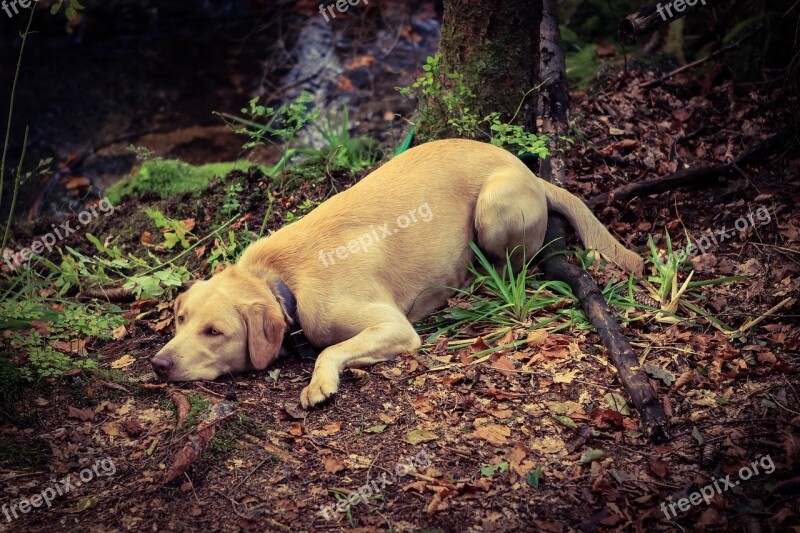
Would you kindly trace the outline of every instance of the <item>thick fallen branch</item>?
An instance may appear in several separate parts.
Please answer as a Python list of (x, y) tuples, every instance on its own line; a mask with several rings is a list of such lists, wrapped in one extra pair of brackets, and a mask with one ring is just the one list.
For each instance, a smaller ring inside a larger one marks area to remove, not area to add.
[[(637, 355), (629, 343), (597, 285), (587, 272), (567, 261), (565, 241), (566, 221), (558, 215), (549, 214), (545, 242), (550, 244), (544, 252), (543, 268), (547, 278), (566, 282), (577, 296), (586, 315), (598, 332), (618, 372), (622, 384), (630, 396), (641, 418), (644, 434), (653, 441), (664, 441), (670, 438), (668, 422), (654, 389), (640, 367)], [(542, 131), (552, 137), (555, 146), (551, 147), (551, 155), (542, 162), (540, 172), (543, 179), (559, 184), (564, 182), (565, 168), (562, 153), (557, 145), (568, 130), (569, 97), (565, 71), (565, 62), (559, 34), (556, 0), (544, 0), (541, 30), (541, 57), (540, 76), (547, 82), (542, 92), (545, 112)]]
[(550, 257), (542, 263), (547, 278), (562, 281), (568, 284), (578, 298), (585, 313), (599, 334), (618, 372), (619, 378), (632, 400), (641, 418), (645, 435), (657, 442), (670, 439), (668, 422), (656, 393), (639, 365), (638, 356), (628, 341), (613, 313), (605, 301), (599, 288), (593, 279), (585, 270), (568, 262), (565, 253), (564, 237), (566, 222), (560, 215), (550, 214), (545, 241), (551, 243), (544, 252)]
[(721, 178), (737, 175), (742, 167), (762, 161), (774, 155), (789, 149), (797, 142), (795, 127), (789, 127), (763, 141), (743, 154), (730, 164), (702, 166), (683, 170), (661, 177), (646, 181), (627, 184), (607, 193), (597, 195), (586, 203), (592, 208), (604, 205), (609, 205), (617, 201), (625, 202), (634, 198), (667, 192), (683, 187), (693, 187), (709, 185)]
[(676, 20), (703, 6), (709, 7), (715, 5), (720, 0), (657, 0), (641, 8), (639, 11), (620, 20), (618, 27), (618, 35), (623, 44), (633, 44), (659, 28)]

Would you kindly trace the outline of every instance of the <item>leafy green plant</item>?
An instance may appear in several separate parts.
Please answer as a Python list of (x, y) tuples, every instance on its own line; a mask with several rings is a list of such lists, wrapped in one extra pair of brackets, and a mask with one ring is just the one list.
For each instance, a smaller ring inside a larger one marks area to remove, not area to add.
[[(2, 327), (17, 325), (4, 341), (8, 353), (24, 354), (17, 357), (21, 364), (15, 365), (16, 371), (4, 371), (4, 377), (31, 381), (43, 378), (56, 377), (73, 368), (94, 369), (97, 365), (82, 348), (69, 354), (59, 351), (54, 344), (63, 341), (69, 346), (80, 346), (80, 341), (88, 337), (103, 339), (110, 338), (112, 330), (123, 323), (120, 309), (114, 305), (101, 308), (65, 301), (53, 301), (43, 298), (33, 300), (21, 298), (21, 293), (15, 297), (6, 299), (0, 302), (0, 313), (5, 318)], [(24, 331), (35, 321), (46, 326), (46, 335), (37, 330)], [(0, 390), (8, 384), (0, 383)], [(52, 307), (63, 308), (56, 312)]]
[[(748, 276), (729, 276), (706, 280), (692, 281), (694, 271), (688, 267), (689, 256), (682, 250), (674, 250), (669, 232), (665, 230), (665, 238), (666, 250), (659, 250), (650, 234), (648, 238), (648, 244), (651, 252), (648, 262), (652, 264), (656, 275), (650, 275), (643, 284), (657, 297), (661, 304), (662, 310), (656, 316), (659, 320), (672, 323), (684, 321), (675, 314), (681, 306), (702, 317), (719, 329), (727, 333), (734, 333), (736, 329), (707, 312), (697, 302), (703, 300), (703, 296), (690, 290), (703, 286), (714, 285), (745, 280)], [(679, 282), (679, 273), (689, 270), (683, 283)], [(687, 233), (686, 238), (688, 242), (692, 241)], [(695, 302), (690, 301), (689, 296), (693, 298)]]
[(458, 136), (472, 139), (485, 140), (497, 146), (507, 148), (518, 154), (532, 154), (542, 158), (549, 155), (547, 136), (528, 131), (521, 125), (513, 124), (526, 97), (537, 88), (533, 88), (524, 95), (513, 117), (507, 122), (502, 122), (500, 113), (494, 112), (482, 118), (475, 114), (469, 107), (469, 101), (476, 96), (467, 86), (462, 75), (454, 72), (445, 72), (441, 64), (441, 55), (428, 57), (422, 68), (424, 73), (413, 83), (411, 88), (397, 88), (398, 92), (406, 96), (413, 96), (416, 89), (420, 102), (420, 118), (414, 126), (418, 131), (421, 124), (439, 126), (424, 141), (436, 139), (444, 129), (449, 128)]
[(75, 368), (86, 369), (95, 369), (99, 367), (94, 360), (88, 358), (84, 359), (75, 359), (47, 345), (39, 346), (30, 346), (30, 340), (25, 350), (28, 355), (28, 359), (30, 367), (22, 369), (22, 374), (25, 379), (32, 380), (42, 378), (58, 377), (66, 372)]
[(653, 240), (652, 235), (648, 235), (648, 243), (651, 253), (651, 262), (656, 269), (658, 275), (649, 277), (648, 280), (656, 284), (658, 291), (658, 298), (662, 304), (666, 303), (666, 299), (671, 293), (673, 287), (677, 280), (677, 275), (688, 258), (683, 254), (676, 254), (673, 249), (670, 234), (666, 232), (665, 237), (667, 249), (665, 254), (660, 254)]
[(278, 138), (283, 150), (280, 160), (272, 168), (267, 171), (267, 175), (275, 175), (282, 171), (292, 157), (297, 154), (299, 150), (289, 147), (290, 143), (301, 129), (319, 118), (319, 111), (309, 108), (312, 100), (310, 93), (303, 92), (296, 100), (283, 104), (277, 108), (260, 105), (258, 97), (251, 99), (248, 108), (242, 108), (241, 112), (249, 118), (245, 118), (226, 113), (217, 113), (234, 133), (248, 137), (249, 141), (243, 145), (243, 150), (247, 150), (263, 145), (268, 142), (274, 143), (273, 139)]
[(550, 153), (547, 146), (549, 138), (545, 135), (539, 135), (525, 130), (522, 126), (509, 123), (505, 123), (500, 120), (500, 114), (495, 112), (490, 114), (485, 120), (489, 125), (491, 133), (490, 143), (496, 146), (503, 147), (510, 147), (515, 150), (518, 155), (527, 154), (535, 155), (541, 158), (547, 157)]
[(464, 82), (463, 75), (453, 72), (445, 72), (441, 64), (441, 54), (427, 57), (425, 64), (422, 66), (423, 74), (412, 84), (411, 88), (397, 88), (398, 92), (407, 97), (412, 97), (417, 91), (419, 98), (420, 119), (416, 127), (420, 124), (431, 125), (438, 125), (438, 129), (430, 134), (430, 138), (423, 138), (422, 141), (435, 140), (446, 126), (452, 128), (459, 136), (469, 138), (478, 138), (482, 136), (480, 125), (482, 121), (469, 107), (468, 101), (476, 96)]
[[(242, 148), (247, 150), (277, 139), (283, 148), (282, 156), (268, 173), (275, 176), (298, 158), (297, 168), (302, 172), (302, 167), (316, 167), (323, 163), (326, 167), (341, 168), (357, 171), (374, 165), (380, 154), (373, 140), (365, 137), (354, 137), (350, 135), (349, 112), (346, 105), (338, 116), (328, 113), (323, 120), (318, 110), (311, 108), (311, 95), (304, 92), (296, 100), (283, 104), (276, 109), (259, 104), (256, 97), (249, 102), (249, 107), (241, 110), (248, 118), (222, 113), (218, 113), (233, 131), (250, 139)], [(319, 149), (294, 142), (298, 132), (307, 126), (312, 126), (321, 136), (327, 145)]]
[(314, 128), (321, 134), (327, 144), (325, 148), (318, 151), (307, 149), (302, 151), (325, 161), (330, 165), (336, 168), (343, 168), (353, 171), (357, 171), (373, 166), (379, 158), (380, 154), (374, 141), (366, 137), (351, 137), (349, 131), (349, 112), (347, 106), (344, 106), (341, 114), (337, 119), (328, 113), (324, 121), (318, 120), (313, 123)]
[(133, 291), (137, 298), (146, 297), (157, 298), (178, 288), (192, 277), (190, 272), (183, 266), (177, 266), (168, 264), (159, 270), (151, 274), (135, 275), (129, 277), (122, 288)]
[(65, 4), (66, 6), (65, 11), (65, 15), (68, 20), (72, 20), (76, 18), (79, 10), (85, 9), (85, 7), (80, 4), (78, 0), (57, 0), (51, 7), (50, 13), (54, 15), (58, 13)]
[(217, 267), (222, 264), (229, 264), (235, 262), (238, 257), (250, 242), (244, 243), (238, 241), (233, 230), (228, 230), (228, 241), (226, 242), (223, 237), (219, 237), (215, 240), (213, 249), (207, 259), (210, 265), (210, 272), (216, 271)]
[(251, 140), (242, 147), (246, 150), (271, 142), (271, 138), (276, 137), (287, 143), (296, 136), (297, 132), (318, 118), (319, 114), (317, 110), (310, 109), (312, 98), (309, 93), (303, 92), (296, 100), (281, 105), (277, 109), (259, 104), (259, 98), (255, 97), (249, 101), (249, 108), (242, 108), (240, 112), (249, 116), (249, 120), (237, 116), (223, 113), (219, 114), (232, 128), (235, 133), (248, 136)]
[(238, 199), (238, 196), (244, 189), (241, 183), (236, 182), (228, 185), (221, 210), (224, 217), (229, 218), (239, 213), (241, 205)]
[[(456, 305), (441, 312), (430, 322), (425, 325), (424, 329), (434, 329), (427, 339), (427, 343), (444, 333), (456, 338), (467, 328), (480, 323), (494, 329), (486, 336), (487, 340), (501, 336), (513, 328), (537, 329), (551, 324), (561, 318), (563, 309), (543, 321), (535, 323), (530, 319), (531, 314), (549, 308), (562, 308), (566, 302), (571, 307), (576, 300), (568, 286), (561, 281), (542, 281), (536, 276), (530, 276), (527, 270), (534, 258), (529, 259), (527, 264), (515, 274), (512, 265), (511, 253), (507, 253), (505, 266), (499, 271), (474, 243), (469, 243), (477, 259), (477, 265), (470, 266), (470, 271), (476, 279), (467, 290), (455, 289), (458, 294), (471, 297), (465, 305)], [(519, 340), (515, 345), (525, 343)], [(569, 323), (558, 328), (568, 327)]]
[(179, 242), (184, 249), (190, 248), (191, 228), (187, 222), (182, 220), (176, 220), (165, 217), (160, 211), (148, 208), (143, 211), (152, 219), (158, 228), (162, 231), (164, 239), (163, 247), (168, 250), (173, 249)]
[(352, 528), (356, 526), (355, 519), (353, 513), (353, 504), (351, 504), (348, 498), (348, 495), (340, 491), (333, 489), (329, 489), (329, 492), (333, 494), (337, 501), (336, 507), (338, 508), (340, 502), (344, 501), (347, 502), (344, 508), (344, 512), (347, 519), (348, 523)]

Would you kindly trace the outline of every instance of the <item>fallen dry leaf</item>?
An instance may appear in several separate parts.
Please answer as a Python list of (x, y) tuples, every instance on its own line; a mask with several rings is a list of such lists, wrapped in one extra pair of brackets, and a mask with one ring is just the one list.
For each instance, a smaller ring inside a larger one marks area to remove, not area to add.
[(166, 471), (165, 482), (169, 483), (184, 473), (202, 454), (215, 434), (217, 425), (222, 423), (235, 413), (235, 407), (232, 403), (223, 401), (213, 405), (206, 410), (196, 431), (188, 437), (186, 444), (176, 453), (170, 466)]
[(178, 391), (172, 390), (169, 394), (171, 399), (177, 410), (177, 417), (176, 428), (181, 428), (183, 425), (191, 409), (191, 405), (187, 397)]
[(68, 408), (68, 417), (73, 418), (77, 418), (83, 421), (87, 421), (91, 420), (94, 416), (94, 412), (89, 408), (83, 409), (79, 409), (73, 406), (69, 405)]
[(111, 369), (118, 369), (126, 367), (132, 365), (136, 361), (130, 354), (126, 354), (111, 363)]
[(410, 444), (417, 444), (422, 442), (434, 440), (439, 437), (435, 434), (426, 430), (411, 430), (404, 436), (404, 440)]
[(527, 337), (526, 342), (529, 347), (534, 348), (539, 346), (544, 343), (548, 336), (548, 332), (541, 329), (537, 329), (529, 333)]
[(511, 429), (502, 425), (492, 423), (488, 423), (480, 426), (469, 435), (473, 437), (482, 439), (496, 446), (507, 444), (507, 439), (511, 434)]
[(335, 474), (345, 469), (346, 467), (345, 463), (340, 459), (336, 457), (326, 457), (323, 461), (323, 465), (326, 471), (330, 473)]

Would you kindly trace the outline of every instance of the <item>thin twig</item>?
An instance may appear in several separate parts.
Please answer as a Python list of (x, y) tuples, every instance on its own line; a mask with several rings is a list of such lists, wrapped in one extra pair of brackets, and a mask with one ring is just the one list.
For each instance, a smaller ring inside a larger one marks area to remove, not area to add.
[(31, 6), (31, 11), (27, 26), (24, 32), (21, 36), (22, 40), (20, 51), (13, 80), (9, 104), (9, 109), (7, 118), (6, 133), (3, 149), (2, 158), (0, 158), (0, 205), (1, 205), (8, 147), (9, 147), (15, 98), (21, 67), (23, 55), (29, 32), (31, 26), (35, 8)]
[[(14, 181), (14, 187), (12, 195), (12, 200), (6, 225), (3, 233), (2, 244), (0, 244), (0, 254), (4, 250), (8, 241), (11, 223), (15, 209), (19, 191), (19, 187), (21, 182), (21, 177), (22, 167), (26, 152), (29, 133), (29, 127), (26, 126), (23, 143), (22, 151)], [(0, 188), (3, 186), (0, 183)]]
[(646, 83), (641, 86), (641, 88), (649, 88), (659, 85), (668, 79), (680, 73), (700, 65), (730, 50), (738, 47), (744, 42), (754, 36), (763, 26), (763, 24), (756, 27), (754, 30), (735, 42), (725, 46), (715, 51), (709, 55), (677, 68), (657, 79)]

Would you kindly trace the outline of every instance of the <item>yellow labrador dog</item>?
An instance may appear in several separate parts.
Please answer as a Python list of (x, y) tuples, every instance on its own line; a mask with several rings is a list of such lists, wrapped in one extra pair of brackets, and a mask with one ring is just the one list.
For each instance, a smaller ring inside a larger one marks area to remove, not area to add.
[[(587, 248), (594, 249), (628, 271), (642, 272), (643, 260), (618, 242), (575, 195), (537, 178), (516, 156), (496, 146), (468, 140), (442, 140), (415, 147), (391, 160), (348, 190), (329, 199), (303, 218), (250, 245), (236, 264), (207, 280), (198, 282), (175, 300), (176, 335), (151, 361), (157, 376), (168, 381), (210, 380), (227, 373), (266, 368), (278, 357), (288, 332), (301, 330), (310, 343), (321, 350), (310, 383), (301, 393), (301, 403), (306, 408), (322, 402), (338, 391), (341, 370), (375, 364), (420, 347), (420, 338), (411, 324), (444, 305), (453, 292), (449, 287), (464, 287), (470, 280), (471, 240), (488, 256), (503, 261), (506, 251), (527, 250), (530, 257), (543, 246), (548, 208), (566, 216)], [(521, 265), (526, 256), (518, 254), (514, 262)]]

